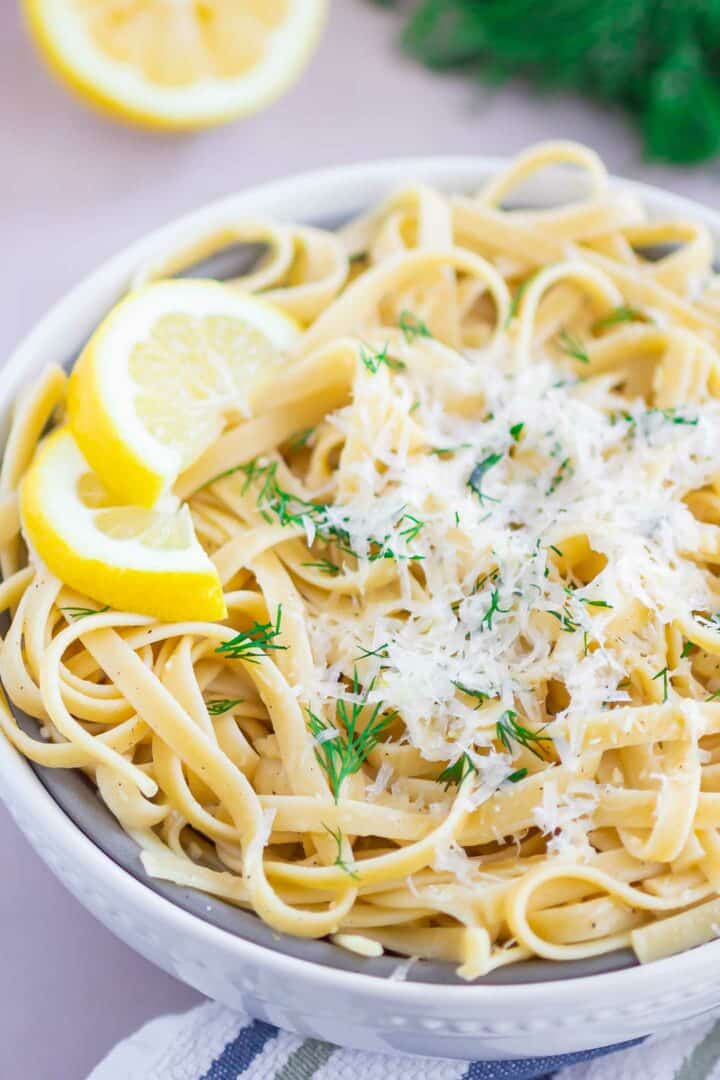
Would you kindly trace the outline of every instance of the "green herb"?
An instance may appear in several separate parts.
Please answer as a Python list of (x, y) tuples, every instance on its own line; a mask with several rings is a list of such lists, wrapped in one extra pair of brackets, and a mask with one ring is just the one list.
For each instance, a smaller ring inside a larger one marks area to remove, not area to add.
[(460, 516), (459, 514), (456, 510), (454, 513), (454, 521), (456, 526), (460, 526)]
[(540, 271), (535, 271), (524, 280), (518, 287), (513, 296), (508, 313), (505, 326), (507, 327), (517, 315), (524, 293)]
[(482, 618), (480, 626), (481, 630), (486, 628), (491, 631), (493, 627), (493, 619), (495, 614), (504, 614), (510, 612), (510, 608), (504, 609), (499, 606), (499, 591), (496, 587), (491, 594), (491, 601), (489, 606)]
[(401, 360), (391, 357), (388, 353), (389, 346), (385, 345), (383, 349), (373, 354), (363, 346), (361, 347), (360, 358), (365, 368), (372, 374), (376, 374), (383, 365), (392, 370), (402, 370), (406, 368), (406, 364)]
[(289, 448), (292, 450), (297, 450), (306, 447), (312, 437), (317, 429), (313, 426), (306, 428), (294, 436), (289, 441)]
[(490, 696), (487, 692), (469, 687), (458, 681), (453, 680), (452, 685), (454, 686), (464, 694), (476, 700), (477, 703), (475, 707), (476, 709), (489, 700)]
[[(336, 804), (339, 800), (342, 783), (347, 777), (358, 772), (367, 758), (397, 714), (396, 710), (383, 715), (385, 707), (382, 702), (376, 703), (372, 708), (369, 720), (363, 730), (358, 730), (358, 722), (368, 704), (368, 695), (374, 684), (374, 680), (363, 696), (349, 705), (343, 700), (336, 701), (336, 725), (331, 725), (308, 708), (308, 726), (317, 743), (315, 754), (318, 762), (326, 773)], [(353, 677), (352, 692), (356, 698), (360, 697), (360, 687), (356, 670)]]
[(460, 787), (467, 777), (473, 773), (477, 772), (476, 767), (467, 753), (463, 752), (457, 761), (447, 767), (440, 773), (436, 779), (438, 783), (444, 783), (446, 792), (452, 784)]
[(621, 323), (643, 319), (643, 313), (637, 309), (627, 305), (620, 305), (614, 309), (607, 315), (595, 321), (592, 325), (591, 330), (595, 333)]
[(564, 480), (570, 477), (574, 474), (574, 467), (572, 466), (570, 458), (565, 458), (560, 464), (556, 472), (552, 478), (549, 486), (546, 492), (546, 496), (552, 495)]
[(585, 658), (588, 654), (589, 638), (589, 632), (584, 630), (583, 635), (583, 654)]
[(328, 559), (324, 559), (314, 562), (304, 562), (302, 565), (309, 568), (314, 568), (319, 570), (319, 572), (328, 576), (337, 576), (340, 572), (340, 566)]
[(663, 703), (668, 701), (668, 688), (669, 690), (668, 680), (669, 668), (666, 666), (651, 677), (653, 682), (654, 681), (661, 678), (663, 682)]
[(550, 543), (549, 548), (551, 550), (558, 555), (558, 556), (563, 557), (563, 552), (556, 546)]
[(565, 605), (561, 611), (546, 609), (546, 612), (558, 620), (563, 631), (568, 632), (574, 632), (580, 629), (580, 623), (574, 618)]
[(421, 404), (420, 399), (416, 399), (413, 404), (409, 410), (409, 414), (411, 415), (419, 408)]
[(405, 539), (409, 543), (415, 540), (421, 531), (425, 526), (425, 522), (411, 514), (405, 513), (397, 524), (401, 525), (405, 521), (410, 522), (409, 526), (399, 532), (399, 535)]
[(497, 500), (483, 494), (482, 487), (483, 480), (488, 471), (496, 465), (502, 460), (503, 453), (492, 453), (475, 465), (466, 484), (478, 497), (482, 506), (486, 499), (493, 502), (497, 502)]
[(215, 651), (232, 659), (240, 659), (251, 662), (256, 663), (270, 651), (285, 651), (289, 647), (278, 644), (276, 640), (281, 631), (282, 605), (278, 605), (275, 623), (259, 623), (255, 621), (249, 631), (242, 631), (230, 640), (221, 644)]
[(348, 258), (351, 265), (364, 261), (367, 257), (367, 252), (363, 251), (352, 253)]
[(107, 612), (111, 607), (107, 605), (102, 608), (97, 609), (78, 607), (62, 607), (59, 609), (67, 614), (75, 620), (87, 617), (92, 615)]
[(324, 823), (321, 824), (326, 831), (335, 841), (337, 845), (338, 853), (333, 865), (337, 866), (352, 878), (358, 881), (359, 875), (349, 867), (342, 857), (343, 841), (343, 836), (340, 827), (335, 831)]
[(517, 713), (513, 710), (507, 709), (496, 723), (496, 736), (508, 753), (513, 753), (513, 742), (523, 746), (541, 760), (546, 760), (542, 744), (552, 742), (551, 737), (542, 735), (543, 727), (539, 732), (535, 732), (525, 727), (517, 721)]
[(399, 322), (399, 327), (403, 334), (407, 343), (411, 344), (419, 337), (431, 338), (432, 336), (426, 324), (418, 317), (408, 310), (403, 310), (400, 315)]
[(221, 715), (229, 711), (237, 705), (241, 703), (245, 699), (216, 699), (206, 703), (207, 712), (212, 716)]
[(361, 647), (358, 659), (363, 659), (371, 657), (375, 657), (383, 659), (387, 659), (389, 655), (388, 651), (388, 644), (387, 641), (373, 650), (368, 650)]
[(679, 658), (683, 659), (689, 656), (693, 648), (695, 648), (695, 643), (689, 640), (686, 640)]
[(720, 690), (719, 690), (712, 693), (706, 698), (706, 702), (710, 702), (720, 700)]
[(527, 777), (528, 773), (527, 766), (522, 768), (512, 773), (506, 778), (508, 782), (515, 784)]
[(430, 455), (442, 456), (457, 452), (457, 451), (470, 448), (473, 445), (470, 443), (461, 443), (453, 446), (434, 448), (429, 451)]
[(512, 438), (516, 442), (518, 442), (525, 426), (525, 422), (519, 422), (510, 427), (509, 432)]
[(608, 609), (612, 609), (613, 605), (603, 600), (595, 600), (578, 596), (576, 590), (569, 586), (565, 586), (564, 591), (569, 595), (579, 602), (591, 607), (603, 608)]
[(566, 355), (584, 364), (589, 364), (590, 360), (589, 356), (580, 339), (563, 328), (559, 335), (560, 351)]

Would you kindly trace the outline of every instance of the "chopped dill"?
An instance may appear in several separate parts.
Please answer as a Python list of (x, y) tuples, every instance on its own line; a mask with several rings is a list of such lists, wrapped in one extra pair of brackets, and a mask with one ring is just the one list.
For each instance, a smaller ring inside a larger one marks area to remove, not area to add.
[(463, 449), (471, 448), (472, 444), (470, 443), (462, 443), (451, 446), (434, 448), (429, 451), (430, 455), (442, 456), (451, 454)]
[(686, 640), (680, 655), (681, 660), (688, 657), (695, 646), (695, 643), (689, 640)]
[(389, 643), (386, 642), (372, 650), (369, 650), (361, 647), (357, 660), (374, 657), (386, 659), (390, 656), (388, 652)]
[(104, 613), (110, 610), (110, 604), (98, 609), (67, 606), (69, 607), (60, 607), (60, 610), (66, 613), (72, 618), (76, 620), (90, 616), (95, 614)]
[(522, 768), (512, 773), (506, 778), (507, 782), (515, 784), (527, 777), (528, 773), (527, 766)]
[(492, 631), (493, 625), (493, 619), (496, 614), (506, 614), (511, 610), (510, 608), (504, 609), (500, 607), (499, 600), (499, 590), (496, 588), (492, 590), (490, 604), (482, 618), (480, 626), (481, 630), (487, 629)]
[(477, 703), (475, 707), (476, 709), (489, 700), (490, 700), (490, 696), (487, 692), (469, 687), (458, 681), (453, 680), (452, 685), (454, 686), (464, 694), (476, 700)]
[(317, 569), (319, 572), (328, 576), (337, 576), (340, 572), (340, 566), (328, 559), (323, 559), (315, 562), (304, 562), (302, 565), (309, 568)]
[(572, 476), (574, 471), (570, 458), (566, 457), (560, 464), (557, 470), (552, 478), (549, 486), (545, 494), (548, 496), (553, 494), (564, 480)]
[(425, 322), (409, 310), (405, 309), (400, 314), (398, 325), (407, 343), (411, 344), (419, 337), (430, 338), (432, 335)]
[(669, 670), (667, 665), (653, 676), (651, 681), (655, 681), (661, 678), (663, 685), (663, 703), (668, 701), (669, 684), (668, 680)]
[(487, 500), (493, 502), (499, 501), (483, 493), (482, 488), (482, 483), (487, 472), (502, 460), (503, 453), (491, 453), (480, 462), (475, 465), (467, 481), (466, 486), (470, 488), (479, 498), (481, 505)]
[(518, 442), (525, 426), (525, 422), (519, 422), (510, 427), (509, 432), (512, 438), (516, 442)]
[(718, 690), (709, 694), (705, 701), (707, 702), (711, 702), (720, 700), (720, 690)]
[(550, 543), (549, 548), (550, 549), (560, 557), (563, 557), (563, 552), (556, 546)]
[(291, 438), (288, 442), (289, 450), (298, 450), (306, 447), (317, 429), (315, 426), (311, 426), (304, 429)]
[(505, 325), (505, 329), (509, 326), (513, 319), (517, 316), (522, 299), (525, 292), (528, 287), (540, 271), (536, 271), (531, 274), (519, 285), (512, 298)]
[(275, 622), (260, 623), (255, 621), (250, 630), (240, 632), (230, 640), (221, 644), (215, 651), (231, 659), (240, 659), (251, 662), (256, 663), (270, 651), (285, 651), (288, 647), (277, 643), (276, 639), (281, 634), (282, 605), (278, 605)]
[(326, 774), (336, 803), (339, 799), (342, 783), (347, 777), (358, 772), (396, 715), (396, 711), (384, 714), (384, 702), (378, 702), (372, 708), (369, 720), (362, 730), (358, 730), (358, 723), (368, 703), (367, 699), (374, 681), (361, 697), (357, 671), (354, 672), (352, 694), (359, 699), (349, 704), (342, 699), (336, 700), (336, 725), (329, 724), (307, 707), (308, 726), (317, 743), (315, 754), (318, 762)]
[(513, 741), (525, 748), (542, 760), (546, 760), (542, 744), (552, 742), (551, 738), (542, 734), (543, 727), (537, 733), (525, 727), (517, 721), (517, 713), (513, 710), (507, 709), (496, 723), (496, 737), (508, 753), (513, 753)]
[(621, 323), (643, 319), (643, 313), (637, 309), (627, 305), (620, 305), (612, 310), (609, 314), (595, 321), (592, 325), (591, 330), (595, 333)]
[(243, 702), (244, 699), (217, 699), (206, 702), (206, 706), (208, 713), (212, 716), (216, 716), (221, 715), (229, 711), (237, 705)]
[(550, 609), (545, 609), (547, 614), (549, 614), (558, 620), (563, 631), (570, 633), (575, 632), (581, 628), (579, 622), (574, 618), (565, 605), (561, 611)]
[(404, 513), (398, 524), (401, 524), (406, 521), (410, 523), (407, 527), (399, 532), (399, 536), (403, 537), (408, 543), (414, 541), (425, 526), (425, 522), (411, 514)]
[(436, 782), (443, 783), (447, 792), (451, 785), (456, 785), (460, 787), (466, 778), (477, 771), (476, 767), (467, 753), (463, 752), (459, 758), (452, 764), (445, 768), (436, 778)]
[(343, 835), (340, 829), (334, 830), (324, 823), (322, 823), (323, 828), (336, 842), (338, 853), (333, 865), (337, 866), (352, 878), (359, 881), (359, 876), (344, 860), (342, 856), (343, 839)]
[(407, 367), (404, 362), (389, 355), (388, 350), (389, 346), (385, 345), (382, 349), (375, 353), (371, 353), (365, 346), (361, 346), (360, 354), (360, 358), (365, 368), (372, 374), (376, 374), (383, 365), (392, 370), (403, 370)]
[(558, 336), (560, 351), (571, 358), (583, 364), (589, 364), (590, 360), (589, 356), (580, 339), (563, 328)]

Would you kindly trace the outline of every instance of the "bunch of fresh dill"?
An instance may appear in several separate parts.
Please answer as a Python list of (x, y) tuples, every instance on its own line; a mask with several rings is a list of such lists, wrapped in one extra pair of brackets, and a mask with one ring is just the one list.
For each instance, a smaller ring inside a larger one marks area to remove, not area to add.
[(428, 66), (438, 69), (462, 67), (489, 82), (518, 74), (546, 87), (576, 90), (627, 108), (641, 125), (648, 157), (681, 163), (699, 162), (720, 151), (720, 2), (716, 0), (544, 0), (404, 0), (374, 0), (383, 6), (410, 9), (403, 35), (404, 47)]

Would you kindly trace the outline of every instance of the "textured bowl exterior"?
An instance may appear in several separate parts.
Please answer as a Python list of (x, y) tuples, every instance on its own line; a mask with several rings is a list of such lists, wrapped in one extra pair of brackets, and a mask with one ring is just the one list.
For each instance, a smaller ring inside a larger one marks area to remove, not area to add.
[[(37, 853), (80, 902), (109, 929), (146, 958), (213, 999), (294, 1032), (365, 1050), (466, 1059), (501, 1059), (565, 1053), (626, 1041), (700, 1014), (720, 1005), (720, 940), (667, 960), (583, 977), (504, 985), (443, 985), (384, 979), (314, 963), (268, 949), (214, 926), (169, 901), (116, 864), (69, 819), (29, 765), (4, 739), (0, 739), (0, 796)], [(0, 389), (0, 438), (5, 438), (10, 406), (20, 387), (50, 361), (67, 361), (129, 284), (135, 269), (169, 242), (176, 243), (199, 226), (225, 222), (229, 214), (307, 221), (340, 220), (375, 202), (410, 179), (423, 180), (449, 190), (471, 190), (503, 164), (500, 160), (475, 158), (442, 158), (385, 162), (316, 173), (257, 188), (216, 203), (157, 232), (109, 262), (61, 301), (19, 347), (5, 368)], [(720, 238), (720, 216), (682, 198), (637, 184), (626, 184), (655, 214), (703, 221)], [(558, 176), (538, 184), (540, 194), (573, 195), (574, 181)], [(58, 355), (57, 342), (67, 342), (67, 355)]]

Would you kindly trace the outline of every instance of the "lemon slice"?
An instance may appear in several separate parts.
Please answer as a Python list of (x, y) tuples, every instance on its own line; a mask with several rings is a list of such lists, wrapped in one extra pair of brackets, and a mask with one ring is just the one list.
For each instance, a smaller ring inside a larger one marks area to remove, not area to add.
[(280, 95), (295, 81), (315, 46), (328, 8), (327, 0), (23, 0), (32, 34), (53, 70), (86, 101), (123, 120), (157, 128), (190, 129), (216, 124), (256, 111)]
[(168, 621), (223, 619), (227, 615), (219, 574), (196, 538), (187, 506), (160, 511), (118, 505), (89, 467), (70, 433), (65, 427), (51, 434), (40, 446), (22, 483), (20, 503), (23, 531), (29, 546), (55, 575), (68, 585), (104, 605), (146, 614)]
[(168, 491), (179, 473), (196, 460), (217, 438), (228, 420), (243, 418), (271, 378), (286, 362), (287, 354), (300, 336), (297, 324), (268, 303), (225, 285), (207, 281), (170, 281), (153, 284), (131, 294), (116, 307), (95, 332), (72, 373), (68, 390), (68, 422), (81, 450), (106, 487), (123, 502), (150, 507), (161, 494)]

